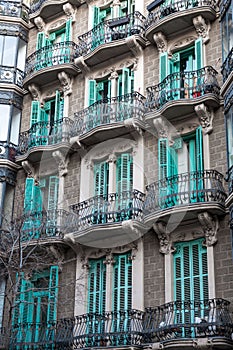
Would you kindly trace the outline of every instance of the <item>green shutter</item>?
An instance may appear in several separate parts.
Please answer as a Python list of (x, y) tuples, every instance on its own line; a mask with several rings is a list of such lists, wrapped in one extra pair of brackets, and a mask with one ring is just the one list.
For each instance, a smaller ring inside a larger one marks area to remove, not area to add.
[(96, 260), (94, 259), (90, 259), (89, 263), (90, 269), (89, 267), (88, 288), (88, 312), (93, 313), (104, 313), (105, 311), (106, 293), (106, 264), (104, 264), (104, 259), (100, 259)]
[(109, 173), (109, 164), (105, 161), (103, 162), (94, 164), (94, 195), (97, 196), (97, 195), (106, 197), (108, 193), (108, 189)]
[(121, 311), (128, 310), (132, 308), (132, 261), (130, 258), (130, 253), (120, 255), (114, 257), (115, 263), (113, 269), (113, 298), (112, 296), (113, 304), (113, 311)]
[(45, 46), (45, 39), (46, 41), (45, 34), (43, 32), (39, 32), (37, 35), (37, 41), (36, 50), (38, 50)]
[(57, 232), (56, 227), (57, 229), (57, 214), (56, 209), (57, 211), (58, 194), (59, 184), (59, 178), (56, 176), (50, 176), (49, 179), (48, 198), (48, 217), (46, 225), (46, 234), (50, 236), (52, 235), (52, 236)]
[(202, 44), (202, 38), (200, 38), (195, 41), (195, 60), (196, 68), (195, 66), (196, 70), (197, 70), (201, 68), (202, 68), (203, 62), (203, 55), (202, 51), (203, 53)]
[(96, 98), (97, 94), (96, 89), (96, 81), (94, 80), (89, 80), (89, 106), (96, 102)]
[(166, 178), (167, 177), (168, 169), (168, 140), (163, 138), (162, 138), (158, 140), (158, 154), (159, 172), (159, 180), (162, 180)]
[(95, 6), (93, 8), (93, 27), (97, 26), (99, 23), (99, 8)]
[(24, 199), (24, 208), (25, 212), (28, 212), (33, 210), (34, 202), (33, 203), (34, 186), (34, 179), (32, 178), (26, 178), (25, 188)]
[(201, 126), (196, 129), (196, 157), (197, 171), (203, 171), (203, 153), (202, 136), (202, 128)]
[(71, 41), (72, 37), (71, 35), (72, 23), (72, 19), (68, 19), (66, 23), (65, 36), (65, 41)]
[(31, 107), (31, 111), (30, 126), (31, 126), (36, 123), (40, 120), (40, 102), (38, 101), (32, 101)]
[(55, 105), (55, 109), (54, 122), (56, 122), (62, 118), (61, 109), (61, 95), (59, 91), (57, 89), (56, 91)]
[(131, 191), (133, 186), (133, 159), (131, 154), (127, 153), (122, 153), (124, 154), (119, 155), (117, 159), (116, 168), (116, 182), (117, 193), (119, 194), (123, 192), (124, 191)]
[(168, 62), (168, 56), (167, 52), (165, 52), (160, 54), (160, 82), (161, 82), (167, 77), (168, 73), (168, 68), (167, 70)]
[(56, 321), (57, 313), (57, 308), (58, 288), (58, 266), (51, 266), (50, 269), (49, 289), (48, 311), (47, 318), (48, 323), (50, 323)]

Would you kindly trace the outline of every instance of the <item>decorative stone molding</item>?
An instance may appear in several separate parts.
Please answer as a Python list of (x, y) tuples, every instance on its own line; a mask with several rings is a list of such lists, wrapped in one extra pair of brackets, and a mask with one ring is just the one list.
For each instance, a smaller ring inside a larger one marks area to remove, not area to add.
[(157, 32), (159, 33), (154, 34), (153, 38), (157, 46), (159, 52), (162, 53), (167, 51), (167, 40), (165, 36), (162, 32)]
[(166, 225), (162, 222), (158, 222), (154, 224), (153, 223), (153, 228), (156, 233), (158, 236), (160, 244), (160, 248), (159, 250), (161, 253), (166, 255), (174, 252), (175, 250), (174, 246), (173, 248), (171, 237), (169, 233), (166, 229)]
[(115, 261), (112, 250), (110, 250), (108, 254), (107, 253), (106, 257), (104, 261), (104, 264), (109, 265), (114, 265), (115, 263)]
[(194, 18), (193, 19), (193, 23), (195, 27), (196, 31), (198, 35), (198, 36), (203, 38), (203, 42), (206, 44), (209, 40), (210, 22), (206, 23), (204, 18), (200, 15)]
[(72, 19), (72, 21), (75, 21), (75, 16), (76, 12), (74, 8), (70, 3), (67, 3), (63, 5), (63, 10), (65, 14), (68, 18), (68, 19)]
[(142, 136), (142, 130), (139, 126), (135, 124), (134, 118), (130, 118), (125, 120), (124, 119), (124, 124), (126, 127), (127, 128), (134, 128), (140, 136), (141, 134)]
[(68, 168), (69, 161), (69, 157), (66, 157), (68, 156), (62, 153), (62, 152), (58, 150), (53, 152), (52, 155), (56, 162), (58, 166), (59, 176), (60, 177), (67, 175), (68, 171), (67, 166)]
[(213, 345), (212, 339), (209, 339), (205, 337), (206, 338), (201, 338), (193, 339), (193, 347), (197, 349), (204, 350), (212, 349)]
[(34, 21), (35, 24), (38, 30), (39, 31), (43, 31), (45, 32), (46, 25), (43, 19), (39, 16), (35, 18)]
[(33, 83), (29, 85), (28, 88), (28, 89), (31, 94), (33, 100), (35, 100), (40, 101), (41, 99), (41, 92), (38, 86), (39, 85), (37, 85)]
[(32, 178), (34, 178), (35, 182), (35, 184), (39, 183), (38, 178), (38, 173), (34, 166), (27, 160), (22, 162), (22, 166), (27, 175), (27, 177)]
[(187, 47), (188, 46), (192, 43), (194, 43), (197, 38), (198, 37), (193, 36), (189, 36), (189, 37), (186, 36), (178, 40), (171, 43), (168, 47), (168, 50), (167, 48), (169, 58), (172, 57), (173, 52)]
[(66, 25), (67, 18), (64, 16), (65, 17), (61, 18), (60, 19), (53, 22), (48, 25), (47, 30), (48, 34), (50, 32), (56, 31), (54, 30), (58, 30), (60, 29)]
[(76, 57), (75, 62), (76, 66), (82, 71), (82, 73), (86, 74), (90, 72), (90, 69), (85, 62), (83, 56), (81, 56), (77, 58)]
[(204, 132), (204, 134), (210, 134), (213, 130), (213, 122), (214, 114), (213, 109), (210, 110), (210, 112), (203, 102), (202, 104), (198, 105), (194, 107), (196, 113), (199, 119)]
[(65, 96), (67, 96), (71, 94), (72, 92), (72, 88), (73, 80), (68, 74), (63, 71), (59, 73), (58, 74), (58, 78), (61, 84), (64, 95)]
[(113, 80), (117, 79), (119, 75), (118, 74), (115, 70), (115, 68), (111, 73), (109, 78), (107, 79), (109, 80)]
[(212, 216), (207, 212), (202, 213), (198, 214), (198, 219), (202, 227), (203, 231), (205, 235), (205, 244), (208, 248), (209, 247), (213, 245), (217, 242), (217, 233), (219, 228), (219, 224), (218, 217), (216, 216)]
[(131, 36), (126, 38), (126, 43), (128, 47), (135, 57), (137, 57), (141, 55), (142, 51), (143, 51), (141, 46), (138, 43), (134, 35)]
[(89, 262), (89, 258), (85, 256), (82, 256), (81, 259), (82, 268), (88, 270), (89, 270), (90, 266)]

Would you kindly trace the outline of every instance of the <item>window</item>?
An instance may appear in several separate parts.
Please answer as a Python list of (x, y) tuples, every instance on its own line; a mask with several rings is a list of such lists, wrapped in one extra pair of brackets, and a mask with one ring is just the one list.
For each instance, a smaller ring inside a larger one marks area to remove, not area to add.
[(3, 121), (1, 122), (0, 135), (0, 141), (8, 141), (9, 130), (10, 122), (10, 110), (11, 106), (9, 105), (0, 104), (0, 111), (1, 117), (2, 119), (4, 115), (4, 124)]
[[(43, 335), (47, 334), (48, 340), (51, 340), (53, 333), (52, 329), (49, 333), (49, 328), (53, 326), (53, 322), (56, 321), (58, 289), (58, 266), (51, 266), (49, 270), (46, 270), (40, 273), (34, 273), (30, 280), (24, 278), (24, 273), (21, 273), (19, 284), (18, 292), (16, 296), (12, 323), (17, 326), (16, 342), (24, 341), (29, 342), (38, 342), (40, 338), (40, 331)], [(46, 328), (47, 332), (41, 326), (43, 323)], [(18, 274), (17, 278), (19, 278)]]
[(71, 32), (72, 22), (70, 18), (66, 23), (65, 27), (60, 29), (57, 31), (50, 33), (48, 38), (46, 37), (44, 32), (39, 32), (37, 36), (37, 44), (36, 48), (37, 52), (37, 60), (36, 69), (38, 70), (50, 66), (70, 62), (70, 54), (69, 43), (71, 40)]
[(231, 107), (227, 113), (226, 116), (226, 124), (227, 138), (227, 142), (228, 160), (228, 167), (230, 168), (233, 164), (233, 108), (231, 105)]
[(62, 137), (62, 121), (63, 115), (64, 101), (61, 96), (59, 91), (56, 91), (56, 96), (52, 99), (45, 102), (42, 108), (39, 101), (32, 101), (31, 110), (31, 132), (30, 147), (42, 145), (53, 144), (61, 141)]
[(221, 23), (222, 33), (222, 52), (223, 60), (224, 62), (233, 46), (233, 1), (229, 2), (229, 6), (225, 13)]
[(0, 35), (0, 54), (1, 52), (0, 60), (0, 64), (4, 66), (14, 67), (16, 64), (17, 48), (18, 38), (13, 36), (8, 36)]
[(104, 259), (102, 258), (100, 259), (90, 259), (89, 262), (89, 269), (88, 292), (88, 312), (93, 313), (104, 313), (105, 311), (106, 299), (106, 266), (104, 263)]
[(39, 238), (41, 233), (43, 233), (42, 218), (42, 211), (43, 207), (47, 212), (46, 223), (46, 235), (51, 236), (55, 235), (57, 231), (56, 227), (57, 219), (57, 215), (56, 213), (58, 198), (59, 178), (56, 176), (49, 176), (49, 177), (41, 179), (39, 185), (35, 185), (35, 180), (32, 178), (27, 178), (25, 186), (24, 209), (25, 213), (30, 215), (25, 221), (23, 229), (24, 231), (24, 239), (26, 240), (32, 238)]

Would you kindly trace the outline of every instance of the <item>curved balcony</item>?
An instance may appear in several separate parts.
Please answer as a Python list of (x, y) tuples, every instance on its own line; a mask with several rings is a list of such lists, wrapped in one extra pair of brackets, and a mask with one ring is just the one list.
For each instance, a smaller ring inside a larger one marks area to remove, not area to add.
[(144, 328), (143, 326), (144, 342), (147, 343), (158, 342), (162, 343), (164, 348), (175, 349), (182, 347), (186, 349), (193, 349), (194, 345), (193, 341), (195, 338), (195, 343), (199, 345), (199, 338), (203, 348), (208, 348), (210, 338), (212, 346), (218, 348), (231, 349), (233, 344), (232, 339), (233, 323), (229, 309), (230, 302), (220, 298), (216, 299), (213, 299), (201, 301), (198, 300), (192, 301), (187, 300), (183, 301), (176, 301), (168, 303), (153, 309), (149, 308), (146, 311), (144, 317)]
[(214, 20), (216, 17), (217, 8), (216, 1), (212, 0), (187, 0), (173, 1), (158, 1), (158, 5), (161, 4), (160, 6), (156, 6), (149, 14), (146, 20), (145, 25), (146, 30), (145, 33), (146, 38), (150, 40), (153, 44), (153, 35), (161, 30), (166, 37), (174, 33), (174, 27), (177, 33), (182, 30), (187, 30), (189, 26), (194, 28), (193, 19), (198, 16), (202, 15), (201, 16), (208, 20)]
[(220, 88), (216, 77), (218, 73), (212, 66), (207, 66), (195, 71), (183, 72), (179, 72), (168, 75), (162, 82), (157, 85), (153, 86), (147, 88), (146, 106), (148, 114), (146, 116), (146, 121), (156, 116), (162, 115), (170, 120), (178, 116), (191, 114), (194, 110), (194, 106), (203, 103), (208, 106), (215, 107), (219, 106), (219, 98)]
[(71, 75), (76, 75), (80, 71), (74, 63), (75, 52), (78, 46), (73, 42), (67, 41), (65, 42), (57, 43), (53, 45), (46, 46), (36, 51), (32, 54), (26, 59), (26, 64), (24, 84), (25, 89), (31, 82), (44, 85), (44, 81), (51, 81), (57, 79), (57, 75), (60, 71), (64, 71)]
[(2, 1), (4, 0), (0, 1), (0, 16), (6, 16), (20, 18), (24, 20), (25, 22), (29, 22), (29, 9), (21, 0), (19, 1)]
[[(89, 66), (93, 66), (116, 57), (123, 55), (129, 52), (133, 44), (128, 42), (128, 38), (135, 34), (135, 39), (138, 44), (145, 47), (144, 30), (144, 25), (145, 17), (139, 12), (135, 12), (126, 16), (104, 21), (102, 22), (86, 33), (78, 37), (79, 42), (76, 54), (76, 57), (84, 56), (85, 63)], [(77, 59), (76, 63), (79, 65), (80, 61)]]
[(101, 139), (103, 141), (107, 139), (111, 139), (117, 136), (121, 136), (129, 132), (130, 126), (135, 127), (144, 127), (144, 102), (145, 98), (138, 92), (134, 92), (128, 94), (108, 99), (108, 98), (98, 101), (87, 108), (74, 114), (74, 122), (72, 129), (71, 136), (75, 138), (78, 137), (79, 141), (88, 145), (94, 144)]
[(10, 143), (6, 141), (0, 141), (0, 159), (4, 159), (9, 160), (13, 162), (15, 161), (15, 159), (17, 152), (17, 148), (18, 146), (10, 142)]
[(223, 82), (225, 82), (229, 76), (230, 74), (233, 70), (233, 46), (232, 48), (224, 62), (222, 66), (222, 72), (221, 70), (223, 77)]
[(75, 221), (71, 227), (75, 227), (75, 231), (66, 236), (65, 239), (71, 239), (72, 241), (87, 245), (107, 247), (116, 245), (123, 244), (130, 239), (132, 241), (139, 238), (133, 227), (137, 226), (142, 228), (142, 235), (143, 233), (144, 225), (142, 222), (142, 212), (144, 200), (144, 194), (136, 189), (129, 191), (124, 191), (120, 193), (111, 193), (106, 196), (95, 196), (77, 204), (71, 205), (71, 210), (76, 214)]
[(47, 157), (51, 156), (51, 153), (59, 148), (63, 148), (67, 150), (70, 148), (70, 132), (73, 121), (68, 118), (63, 118), (55, 122), (40, 122), (33, 124), (31, 128), (28, 130), (20, 133), (19, 138), (19, 143), (17, 155), (17, 161), (22, 161), (27, 158), (32, 161), (38, 161), (42, 156)]
[[(58, 14), (64, 14), (63, 5), (67, 3), (67, 0), (33, 0), (30, 6), (30, 18), (32, 21), (35, 17), (40, 16), (46, 21), (47, 20), (52, 18), (50, 17), (54, 17)], [(69, 0), (69, 3), (77, 7), (81, 5), (83, 1), (81, 0)]]
[(23, 80), (25, 75), (23, 71), (19, 70), (19, 69), (14, 67), (0, 66), (0, 84), (14, 84), (21, 88), (23, 87)]
[(228, 169), (225, 180), (228, 182), (228, 196), (226, 200), (226, 205), (227, 207), (231, 207), (233, 203), (233, 165)]
[(146, 224), (152, 224), (155, 220), (163, 218), (165, 221), (168, 220), (171, 214), (178, 217), (179, 220), (196, 219), (199, 213), (207, 210), (213, 214), (221, 215), (225, 215), (225, 201), (227, 196), (223, 186), (223, 175), (215, 170), (203, 170), (205, 171), (190, 172), (179, 174), (171, 177), (167, 177), (161, 180), (148, 185), (146, 197), (143, 210), (144, 220)]

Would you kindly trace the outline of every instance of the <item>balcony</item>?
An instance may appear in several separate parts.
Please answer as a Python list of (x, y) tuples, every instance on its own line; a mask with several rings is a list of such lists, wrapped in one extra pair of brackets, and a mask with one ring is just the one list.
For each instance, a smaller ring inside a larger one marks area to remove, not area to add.
[[(216, 1), (212, 0), (181, 0), (179, 1), (164, 1), (162, 5), (158, 6), (152, 11), (149, 14), (146, 20), (145, 25), (146, 32), (145, 33), (146, 38), (153, 43), (153, 35), (161, 30), (166, 37), (174, 33), (174, 27), (177, 33), (188, 28), (194, 28), (193, 22), (193, 18), (194, 18), (200, 15), (208, 20), (214, 20), (216, 17), (217, 8)], [(159, 0), (157, 4), (161, 3)]]
[(170, 120), (182, 115), (187, 115), (194, 112), (194, 106), (204, 102), (206, 106), (219, 107), (219, 98), (220, 88), (216, 77), (218, 73), (215, 69), (210, 66), (207, 66), (195, 71), (183, 72), (179, 72), (168, 75), (162, 82), (157, 85), (153, 86), (147, 88), (147, 96), (145, 104), (148, 112), (145, 119), (147, 121), (154, 117), (162, 115)]
[[(46, 21), (52, 17), (54, 17), (59, 14), (63, 14), (64, 13), (63, 9), (63, 5), (67, 3), (67, 0), (55, 0), (57, 1), (49, 0), (33, 0), (31, 4), (30, 11), (30, 18), (32, 21), (35, 17), (40, 16)], [(69, 3), (75, 6), (76, 7), (80, 6), (83, 1), (81, 0), (69, 0)]]
[(0, 66), (0, 84), (14, 84), (21, 88), (23, 87), (24, 72), (14, 67)]
[[(136, 189), (129, 191), (124, 191), (120, 193), (111, 193), (106, 196), (95, 196), (77, 204), (72, 205), (71, 208), (72, 212), (76, 214), (75, 221), (71, 226), (76, 228), (70, 235), (66, 235), (67, 240), (69, 236), (72, 241), (87, 245), (91, 243), (93, 247), (99, 245), (103, 247), (116, 244), (119, 245), (119, 241), (123, 245), (129, 238), (129, 231), (131, 232), (130, 237), (130, 242), (138, 238), (137, 232), (134, 232), (133, 225), (141, 228), (143, 234), (146, 229), (142, 222), (142, 212), (144, 200), (144, 194)], [(132, 224), (129, 228), (124, 222), (130, 223), (129, 220)], [(137, 235), (134, 238), (133, 235)]]
[(223, 76), (223, 81), (224, 83), (221, 89), (221, 94), (224, 98), (225, 100), (224, 102), (226, 110), (231, 104), (232, 89), (233, 73), (233, 46), (229, 53), (222, 66), (222, 68), (221, 72)]
[[(125, 54), (131, 51), (127, 40), (130, 36), (135, 35), (136, 43), (144, 47), (145, 47), (144, 30), (144, 25), (145, 17), (139, 12), (135, 12), (124, 17), (121, 17), (109, 20), (103, 21), (88, 32), (78, 37), (79, 42), (76, 54), (76, 57), (84, 56), (85, 64), (92, 67), (103, 62)], [(75, 62), (79, 65), (80, 61), (78, 60)]]
[(145, 98), (138, 92), (134, 92), (128, 94), (108, 99), (106, 98), (95, 103), (83, 110), (74, 114), (74, 122), (71, 134), (72, 137), (78, 137), (79, 141), (88, 145), (94, 144), (102, 140), (111, 139), (125, 134), (129, 132), (129, 127), (132, 126), (144, 127), (144, 102)]
[(0, 16), (6, 16), (20, 18), (24, 20), (25, 22), (29, 22), (29, 9), (26, 5), (21, 2), (23, 1), (2, 1), (4, 0), (0, 1)]
[(167, 177), (161, 180), (148, 185), (145, 202), (143, 210), (144, 220), (146, 224), (151, 224), (158, 219), (168, 220), (171, 214), (178, 217), (185, 220), (190, 219), (196, 219), (198, 213), (208, 210), (211, 214), (221, 215), (225, 215), (225, 201), (227, 196), (223, 186), (223, 175), (215, 170), (203, 170), (205, 171), (190, 172), (179, 174), (171, 177)]
[(57, 75), (60, 71), (64, 71), (69, 74), (74, 75), (78, 74), (79, 70), (75, 65), (74, 62), (75, 51), (77, 50), (77, 45), (73, 42), (67, 41), (65, 42), (57, 43), (53, 45), (46, 46), (36, 51), (32, 54), (26, 59), (26, 64), (24, 86), (26, 89), (30, 83), (42, 84), (43, 86), (45, 80), (49, 82), (57, 79)]
[(227, 350), (231, 350), (233, 345), (232, 336), (233, 328), (233, 324), (229, 309), (229, 301), (220, 298), (201, 301), (178, 301), (172, 302), (153, 308), (149, 308), (144, 311), (134, 310), (136, 309), (98, 313), (89, 313), (67, 319), (61, 319), (56, 322), (47, 324), (31, 323), (17, 324), (12, 328), (10, 350), (35, 346), (41, 349), (45, 348), (58, 350), (80, 348), (90, 349), (103, 347), (105, 348), (120, 347), (128, 348), (145, 346), (148, 344), (157, 343), (155, 348), (171, 348), (176, 349), (180, 346), (186, 349), (193, 349), (196, 344), (202, 345), (201, 348), (207, 348), (210, 341), (214, 348), (219, 348)]
[(10, 143), (6, 141), (0, 141), (0, 159), (4, 159), (9, 160), (13, 162), (15, 161), (15, 159), (17, 152), (17, 145)]
[(51, 156), (51, 152), (60, 148), (69, 149), (70, 133), (71, 127), (73, 123), (72, 119), (67, 118), (63, 118), (59, 120), (54, 122), (40, 122), (33, 124), (31, 128), (28, 130), (20, 133), (19, 138), (19, 143), (17, 155), (17, 161), (21, 161), (27, 159), (35, 161), (40, 160), (41, 156), (46, 157), (46, 152), (48, 157)]
[(225, 180), (228, 182), (228, 193), (229, 195), (227, 199), (226, 200), (226, 206), (228, 207), (232, 206), (233, 202), (233, 165), (228, 169)]

